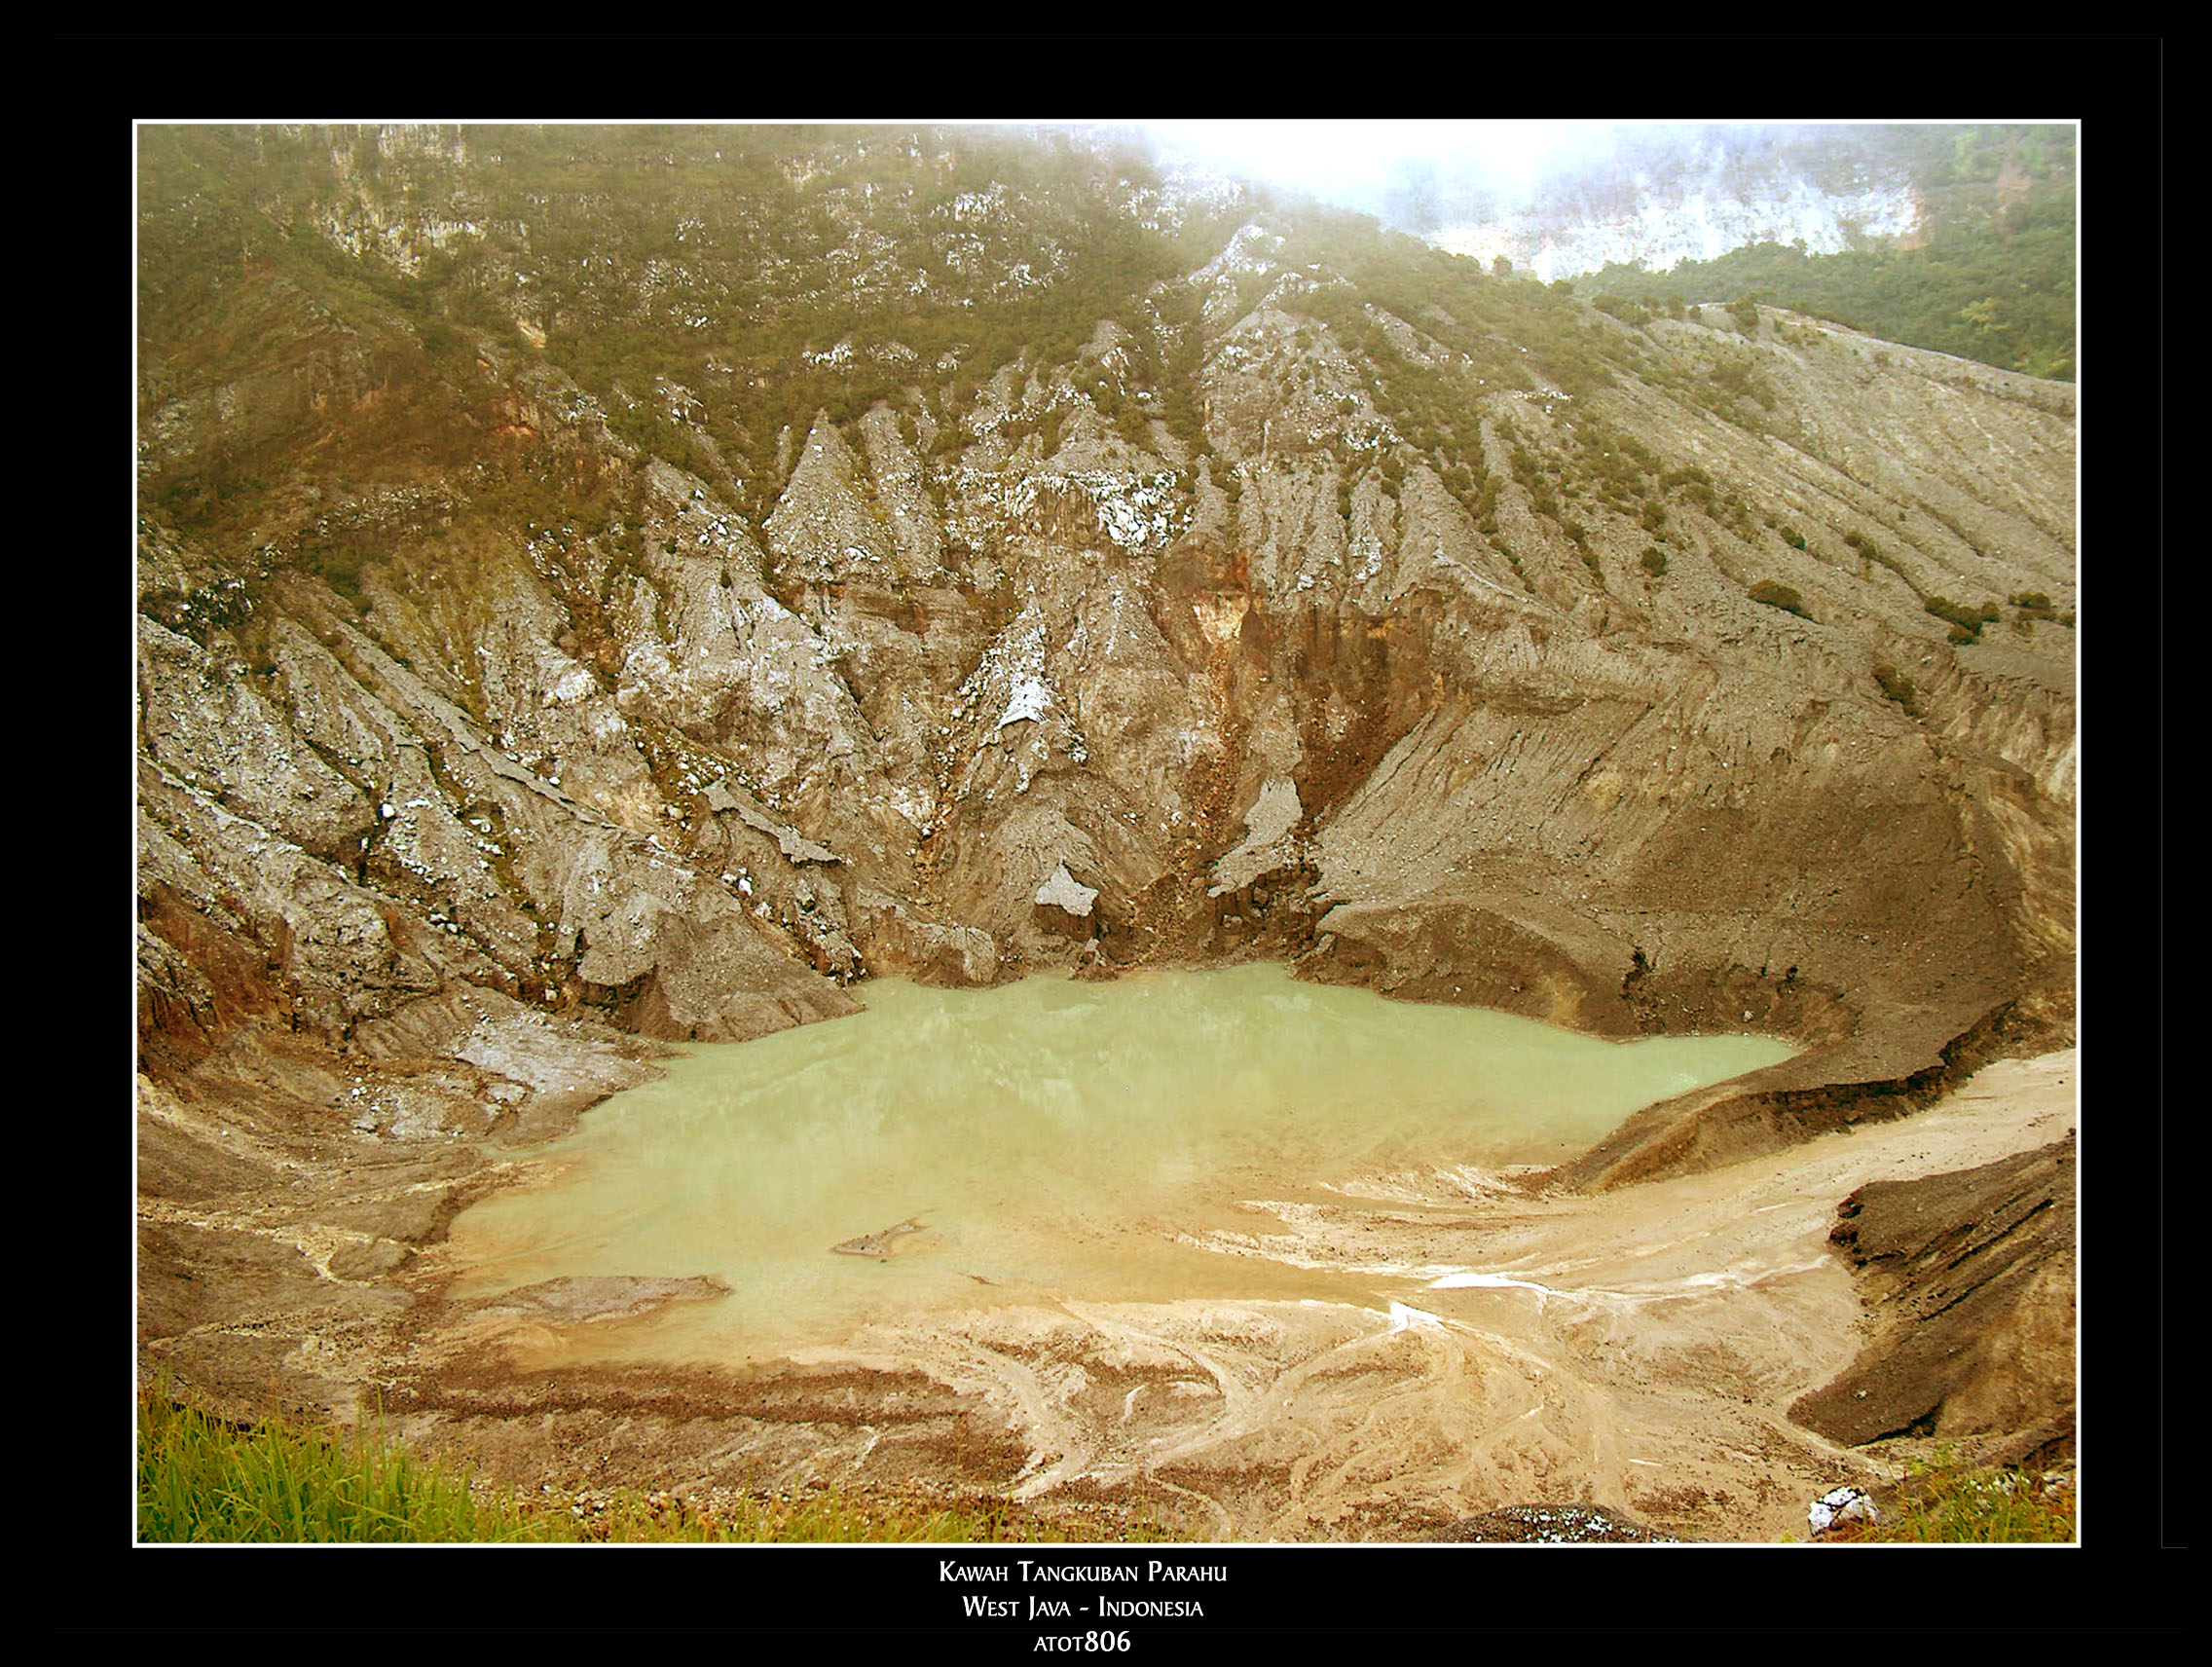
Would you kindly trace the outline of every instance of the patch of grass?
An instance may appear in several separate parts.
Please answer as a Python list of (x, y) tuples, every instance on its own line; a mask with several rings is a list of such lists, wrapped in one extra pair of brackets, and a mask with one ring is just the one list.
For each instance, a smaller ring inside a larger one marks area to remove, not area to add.
[(173, 1400), (165, 1382), (144, 1389), (138, 1402), (138, 1539), (161, 1542), (436, 1542), (573, 1538), (551, 1531), (559, 1525), (475, 1498), (463, 1477), (421, 1464), (369, 1429), (350, 1436), (274, 1418), (242, 1430)]
[(2076, 1495), (2072, 1476), (2052, 1485), (2019, 1470), (1933, 1471), (1921, 1494), (1892, 1506), (1877, 1523), (1854, 1525), (1822, 1537), (1829, 1543), (2025, 1543), (2069, 1542), (2075, 1538)]
[(473, 1484), (465, 1471), (415, 1460), (372, 1427), (351, 1432), (275, 1418), (241, 1429), (178, 1401), (165, 1378), (143, 1388), (138, 1400), (138, 1539), (142, 1542), (1045, 1542), (1103, 1538), (1126, 1542), (1165, 1541), (1184, 1537), (1166, 1523), (1142, 1511), (1133, 1523), (1088, 1534), (1004, 1502), (942, 1503), (863, 1498), (829, 1489), (793, 1498), (749, 1496), (704, 1508), (669, 1493), (629, 1489), (524, 1505)]
[(1923, 611), (1946, 621), (1953, 627), (1948, 638), (1955, 646), (1976, 642), (1984, 625), (1995, 622), (2002, 616), (1995, 602), (1984, 603), (1979, 609), (1970, 609), (1938, 594), (1924, 598)]

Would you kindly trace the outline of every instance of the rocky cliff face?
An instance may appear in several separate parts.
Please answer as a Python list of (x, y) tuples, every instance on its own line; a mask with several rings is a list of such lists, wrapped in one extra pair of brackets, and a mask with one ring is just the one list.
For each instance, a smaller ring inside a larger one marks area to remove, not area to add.
[(2075, 1305), (2075, 1139), (2071, 1136), (2049, 1147), (1970, 1170), (1860, 1188), (1842, 1204), (1831, 1239), (1859, 1275), (1874, 1335), (1844, 1376), (1802, 1398), (1791, 1416), (1830, 1438), (1854, 1444), (1915, 1431), (1959, 1438), (1990, 1431), (2071, 1429), (2074, 1412)]
[[(637, 1069), (638, 1038), (738, 1039), (853, 1010), (852, 982), (884, 973), (981, 984), (1043, 969), (1268, 957), (1408, 997), (1500, 1006), (1607, 1035), (1717, 1026), (1782, 1031), (1812, 1047), (1755, 1082), (1653, 1115), (1587, 1164), (1586, 1184), (1722, 1160), (1828, 1118), (1904, 1105), (1972, 1053), (2067, 1034), (2072, 1014), (2074, 454), (2073, 389), (1765, 314), (1638, 328), (1500, 283), (1493, 318), (1421, 312), (1268, 230), (1104, 167), (1085, 213), (1142, 213), (1214, 251), (1098, 306), (1066, 356), (938, 339), (892, 309), (834, 322), (788, 355), (793, 378), (866, 364), (891, 395), (776, 423), (756, 360), (590, 370), (591, 330), (785, 302), (731, 276), (754, 223), (705, 220), (670, 186), (658, 248), (559, 241), (593, 191), (533, 178), (477, 188), (492, 138), (383, 138), (376, 180), (316, 159), (371, 155), (358, 139), (304, 133), (236, 141), (266, 167), (226, 199), (203, 158), (149, 146), (137, 687), (140, 1068), (173, 1140), (215, 1164), (221, 1123), (258, 1105), (270, 1175), (312, 1153), (413, 1164), (456, 1130), (531, 1139)], [(1049, 191), (882, 201), (954, 166), (921, 142), (890, 182), (836, 145), (784, 159), (779, 213), (804, 203), (815, 266), (860, 293), (1063, 294), (1079, 280), (1078, 231), (1044, 214)], [(341, 1187), (358, 1253), (396, 1262), (438, 1227)], [(410, 301), (453, 246), (473, 251), (466, 307)], [(157, 1193), (202, 1171), (165, 1146), (143, 1159)], [(234, 1148), (203, 1186), (254, 1189)]]

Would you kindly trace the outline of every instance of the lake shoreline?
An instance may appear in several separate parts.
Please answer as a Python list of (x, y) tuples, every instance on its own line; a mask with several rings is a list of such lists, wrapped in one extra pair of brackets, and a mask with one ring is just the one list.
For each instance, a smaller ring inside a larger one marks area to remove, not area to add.
[(1790, 1421), (1790, 1404), (1849, 1367), (1863, 1331), (1855, 1280), (1826, 1242), (1841, 1200), (1866, 1182), (1968, 1167), (2046, 1145), (2075, 1125), (2074, 1050), (1989, 1066), (1925, 1112), (1728, 1167), (1594, 1196), (1526, 1191), (1497, 1176), (1442, 1184), (1427, 1201), (1345, 1199), (1235, 1249), (1246, 1254), (1428, 1269), (1422, 1289), (1362, 1305), (1224, 1301), (988, 1305), (936, 1327), (881, 1328), (862, 1339), (731, 1371), (613, 1365), (519, 1370), (495, 1348), (470, 1349), (413, 1378), (393, 1408), (424, 1440), (465, 1453), (517, 1486), (574, 1483), (583, 1473), (562, 1454), (606, 1454), (598, 1471), (675, 1476), (705, 1499), (741, 1468), (757, 1483), (1006, 1493), (1049, 1511), (1055, 1501), (1175, 1501), (1192, 1531), (1228, 1539), (1412, 1537), (1493, 1505), (1587, 1496), (1690, 1539), (1771, 1539), (1801, 1529), (1804, 1502), (1834, 1485), (1879, 1485), (1899, 1470), (1897, 1458), (1839, 1449)]

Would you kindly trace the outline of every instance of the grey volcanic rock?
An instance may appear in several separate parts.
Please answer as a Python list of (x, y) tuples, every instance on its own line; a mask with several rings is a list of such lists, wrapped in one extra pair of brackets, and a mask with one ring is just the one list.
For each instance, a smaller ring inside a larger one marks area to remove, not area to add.
[(378, 819), (360, 789), (321, 761), (313, 739), (269, 706), (242, 663), (218, 661), (198, 644), (144, 618), (140, 626), (141, 685), (139, 698), (146, 756), (171, 777), (207, 788), (225, 808), (326, 859), (351, 854)]
[[(1959, 1034), (2008, 991), (2064, 1017), (2055, 982), (2071, 947), (2071, 633), (2050, 622), (1956, 648), (1923, 598), (2071, 583), (2070, 390), (2026, 379), (1825, 332), (1742, 338), (1669, 320), (1644, 335), (1648, 362), (1689, 373), (1718, 354), (1754, 353), (1779, 400), (1761, 434), (1679, 400), (1657, 370), (1580, 402), (1546, 385), (1481, 395), (1480, 455), (1497, 491), (1492, 531), (1416, 452), (1396, 479), (1359, 465), (1363, 448), (1403, 444), (1368, 397), (1357, 347), (1304, 312), (1313, 280), (1285, 274), (1254, 311), (1220, 322), (1195, 372), (1215, 450), (1186, 488), (1058, 384), (1070, 419), (1052, 455), (992, 442), (934, 463), (880, 406), (847, 428), (818, 412), (758, 532), (699, 475), (573, 435), (637, 489), (626, 541), (492, 523), (401, 544), (363, 578), (356, 610), (289, 575), (265, 589), (259, 617), (188, 636), (147, 621), (140, 663), (145, 755), (177, 792), (222, 810), (147, 871), (228, 865), (274, 837), (332, 873), (284, 885), (358, 918), (285, 927), (284, 977), (335, 1030), (451, 977), (540, 1001), (588, 1000), (659, 1036), (732, 1037), (848, 1005), (813, 985), (883, 962), (977, 982), (1070, 953), (1033, 914), (1039, 887), (1064, 863), (1089, 876), (1113, 963), (1193, 953), (1301, 952), (1306, 975), (1504, 1005), (1610, 1034), (1751, 1021), (1825, 1042), (1866, 1034), (1873, 1011)], [(1641, 438), (1659, 464), (1727, 488), (1668, 504), (1665, 577), (1614, 578), (1651, 533), (1592, 504), (1571, 539), (1507, 466), (1518, 453), (1564, 461), (1586, 419)], [(223, 564), (180, 533), (149, 530), (148, 596), (214, 594)], [(1370, 306), (1384, 340), (1443, 375), (1454, 361), (1433, 336)], [(1034, 407), (1001, 376), (973, 423), (990, 436)], [(1920, 692), (1917, 718), (1881, 696), (1869, 668), (1904, 665)], [(1101, 329), (1084, 363), (1127, 381), (1126, 334)], [(1796, 616), (1749, 600), (1762, 577), (1804, 598)], [(1933, 1056), (1916, 1041), (1883, 1056), (1900, 1078)], [(1245, 235), (1229, 266), (1265, 267), (1268, 240)], [(272, 901), (247, 934), (265, 946), (284, 909)], [(799, 889), (799, 870), (834, 866), (853, 877)], [(401, 519), (450, 499), (380, 499)], [(535, 390), (531, 413), (558, 426), (560, 398)], [(150, 978), (193, 982), (149, 947)]]

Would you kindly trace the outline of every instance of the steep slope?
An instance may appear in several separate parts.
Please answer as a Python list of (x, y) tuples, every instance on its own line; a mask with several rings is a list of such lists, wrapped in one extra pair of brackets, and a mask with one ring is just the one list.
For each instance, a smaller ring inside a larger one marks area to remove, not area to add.
[(1862, 1187), (1842, 1204), (1831, 1238), (1861, 1276), (1875, 1336), (1844, 1376), (1809, 1394), (1791, 1411), (1798, 1421), (1839, 1441), (1859, 1443), (1921, 1428), (1953, 1437), (1988, 1430), (2010, 1431), (2072, 1424), (2074, 1411), (2075, 1304), (2075, 1139), (2070, 1135), (2048, 1147), (1967, 1171)]
[[(232, 1293), (153, 1327), (164, 1350), (218, 1381), (247, 1382), (224, 1339), (323, 1336), (330, 1303), (365, 1303), (498, 1167), (443, 1146), (453, 1131), (533, 1140), (641, 1069), (639, 1038), (736, 1039), (852, 1010), (849, 982), (882, 972), (982, 984), (1041, 968), (1268, 956), (1408, 997), (1502, 1006), (1603, 1034), (1750, 1026), (1812, 1045), (1773, 1072), (1646, 1114), (1562, 1177), (1591, 1187), (1714, 1163), (1924, 1100), (1992, 1051), (2066, 1039), (2072, 1019), (2074, 390), (1763, 311), (1631, 324), (1332, 216), (1272, 217), (1120, 156), (936, 133), (146, 132), (142, 188), (138, 961), (147, 1191), (170, 1200), (145, 1247), (156, 1276)], [(268, 1191), (287, 1168), (323, 1177), (285, 1205), (300, 1264), (269, 1265)], [(361, 1371), (277, 1349), (311, 1398)], [(221, 1128), (258, 1130), (250, 1174)], [(333, 1283), (332, 1244), (374, 1274)]]

